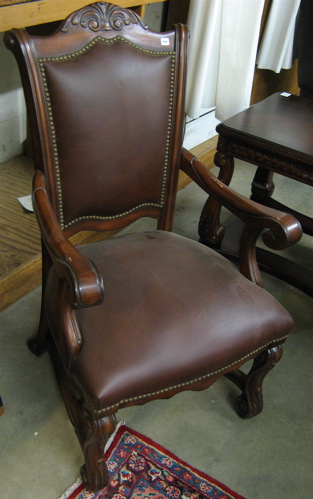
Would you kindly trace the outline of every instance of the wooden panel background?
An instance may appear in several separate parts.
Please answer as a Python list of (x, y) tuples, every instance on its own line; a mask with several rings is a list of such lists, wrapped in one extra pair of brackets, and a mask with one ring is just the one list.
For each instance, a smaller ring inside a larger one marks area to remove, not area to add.
[[(9, 29), (15, 28), (32, 26), (45, 23), (57, 21), (64, 19), (74, 11), (93, 2), (86, 0), (49, 0), (18, 2), (14, 2), (9, 4), (5, 3), (10, 0), (4, 0), (4, 2), (0, 0), (0, 31), (5, 31)], [(126, 7), (143, 6), (149, 3), (154, 3), (167, 0), (138, 0), (138, 2), (131, 0), (111, 0), (111, 3), (116, 4), (122, 7)], [(138, 13), (142, 15), (143, 10)]]

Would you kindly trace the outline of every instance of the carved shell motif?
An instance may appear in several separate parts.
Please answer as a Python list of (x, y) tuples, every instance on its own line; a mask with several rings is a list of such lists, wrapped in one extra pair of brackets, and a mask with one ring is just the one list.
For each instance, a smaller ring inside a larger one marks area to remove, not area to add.
[(64, 32), (68, 31), (70, 24), (74, 26), (79, 24), (84, 28), (88, 28), (92, 31), (96, 32), (101, 31), (107, 31), (114, 30), (118, 31), (131, 24), (139, 24), (144, 29), (149, 29), (135, 12), (104, 2), (97, 2), (85, 7), (69, 16), (64, 23), (61, 29)]

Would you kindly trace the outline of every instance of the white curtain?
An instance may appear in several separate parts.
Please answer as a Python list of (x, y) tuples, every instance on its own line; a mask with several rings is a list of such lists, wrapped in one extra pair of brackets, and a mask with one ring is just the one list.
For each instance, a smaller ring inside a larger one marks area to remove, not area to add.
[(269, 69), (278, 73), (283, 69), (291, 69), (293, 62), (293, 46), (296, 18), (301, 0), (272, 0), (272, 2), (264, 32), (260, 46), (257, 62), (258, 69)]
[(212, 108), (216, 107), (216, 118), (224, 120), (249, 106), (254, 72), (261, 19), (265, 0), (191, 0), (188, 19), (188, 24), (190, 31), (189, 65), (187, 79), (186, 113), (191, 118), (196, 118), (204, 114)]

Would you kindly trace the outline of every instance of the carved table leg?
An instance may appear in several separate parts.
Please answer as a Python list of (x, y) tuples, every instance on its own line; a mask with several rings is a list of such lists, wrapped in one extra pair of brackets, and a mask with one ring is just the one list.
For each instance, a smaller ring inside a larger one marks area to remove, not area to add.
[(99, 420), (94, 419), (86, 407), (84, 411), (85, 422), (87, 429), (86, 439), (83, 445), (83, 450), (86, 464), (81, 467), (81, 476), (84, 483), (87, 488), (92, 491), (97, 491), (103, 488), (108, 484), (109, 476), (104, 454), (105, 445), (116, 428), (116, 419), (114, 414), (103, 418)]
[[(216, 247), (221, 243), (224, 235), (225, 229), (220, 222), (220, 215), (221, 207), (220, 203), (210, 196), (209, 197), (203, 208), (200, 218), (198, 230), (201, 242), (209, 246)], [(233, 174), (234, 164), (234, 158), (219, 151), (217, 151), (214, 159), (215, 165), (219, 167), (220, 171), (218, 177), (225, 185), (229, 185)]]
[(275, 187), (273, 181), (273, 176), (274, 172), (262, 167), (258, 167), (254, 176), (252, 183), (251, 195), (251, 199), (262, 204), (266, 204), (266, 201), (271, 198)]
[(233, 371), (224, 375), (237, 385), (242, 390), (242, 394), (237, 399), (236, 407), (239, 415), (244, 418), (250, 418), (260, 413), (263, 408), (263, 403), (262, 384), (264, 379), (267, 374), (276, 364), (280, 359), (282, 355), (282, 345), (279, 345), (262, 352), (259, 356), (255, 358), (252, 366), (250, 372), (246, 375), (240, 370)]

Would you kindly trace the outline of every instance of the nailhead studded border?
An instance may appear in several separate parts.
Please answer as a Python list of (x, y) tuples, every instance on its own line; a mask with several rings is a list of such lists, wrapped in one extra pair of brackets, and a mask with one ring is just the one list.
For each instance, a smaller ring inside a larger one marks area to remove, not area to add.
[(227, 372), (234, 366), (242, 363), (246, 360), (253, 358), (254, 354), (264, 351), (271, 345), (284, 342), (288, 336), (283, 337), (269, 342), (230, 364), (219, 369), (213, 372), (190, 381), (179, 384), (157, 391), (133, 397), (127, 399), (123, 399), (116, 404), (109, 406), (99, 410), (95, 409), (87, 397), (85, 392), (77, 378), (72, 374), (69, 375), (85, 398), (84, 402), (93, 413), (98, 416), (114, 409), (118, 410), (119, 408), (131, 403), (149, 398), (158, 395), (164, 394), (177, 389), (190, 386), (191, 384), (203, 381), (211, 377), (224, 371)]
[[(56, 179), (58, 194), (58, 201), (60, 217), (60, 222), (62, 229), (68, 228), (77, 222), (83, 220), (112, 220), (126, 216), (136, 211), (141, 208), (149, 206), (152, 207), (162, 208), (164, 202), (165, 190), (169, 160), (170, 142), (170, 137), (172, 125), (174, 87), (175, 73), (175, 51), (158, 51), (145, 49), (140, 47), (120, 36), (117, 36), (111, 39), (104, 39), (99, 35), (90, 42), (80, 49), (74, 52), (55, 57), (39, 58), (38, 62), (41, 75), (47, 109), (51, 135), (52, 139), (53, 155), (56, 173)], [(50, 96), (45, 71), (45, 63), (49, 62), (58, 63), (71, 60), (85, 53), (89, 50), (98, 42), (104, 43), (110, 45), (120, 41), (139, 51), (149, 55), (158, 57), (163, 56), (171, 56), (171, 67), (170, 84), (169, 101), (168, 122), (165, 157), (161, 195), (159, 204), (153, 203), (143, 203), (129, 210), (114, 216), (84, 216), (77, 218), (64, 225), (64, 221), (61, 178), (55, 127), (54, 122)]]

